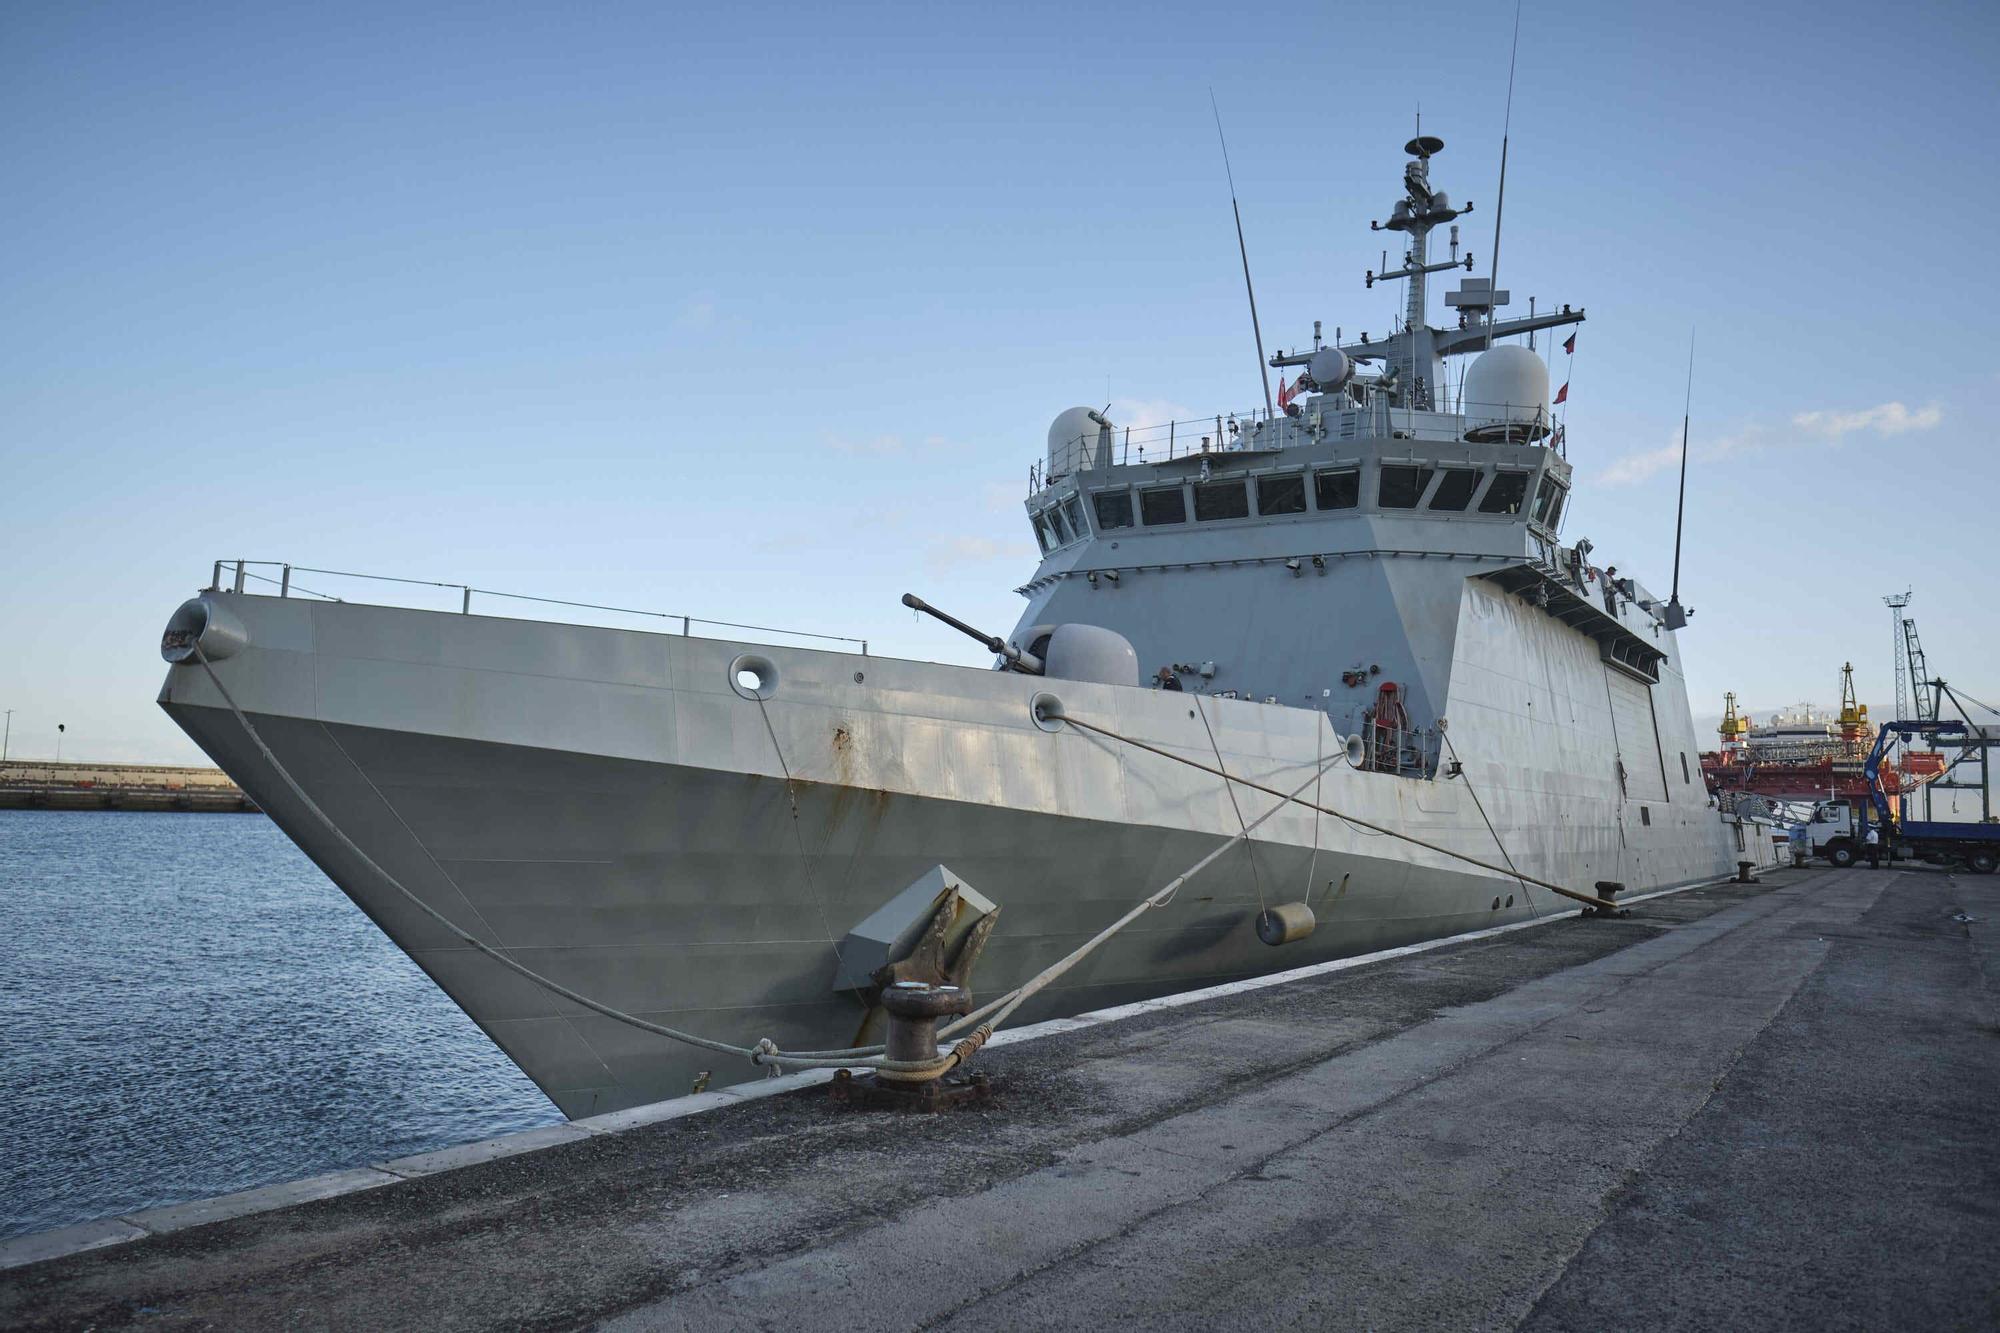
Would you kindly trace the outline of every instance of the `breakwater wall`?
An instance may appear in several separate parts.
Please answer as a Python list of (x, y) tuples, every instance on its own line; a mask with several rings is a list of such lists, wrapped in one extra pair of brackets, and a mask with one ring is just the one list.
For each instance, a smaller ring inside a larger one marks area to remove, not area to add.
[(257, 812), (258, 806), (222, 771), (209, 767), (10, 760), (0, 764), (0, 809), (109, 810), (144, 810), (213, 813)]

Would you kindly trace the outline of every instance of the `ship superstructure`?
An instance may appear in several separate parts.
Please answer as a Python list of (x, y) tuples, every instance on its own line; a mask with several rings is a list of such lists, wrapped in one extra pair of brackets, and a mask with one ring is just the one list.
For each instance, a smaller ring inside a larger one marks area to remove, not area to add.
[[(1457, 327), (1430, 326), (1425, 277), (1470, 261), (1430, 262), (1431, 231), (1463, 213), (1429, 179), (1438, 138), (1409, 143), (1403, 194), (1383, 228), (1409, 238), (1403, 270), (1368, 277), (1411, 284), (1397, 328), (1271, 357), (1304, 391), (1284, 410), (1128, 431), (1092, 408), (1061, 413), (1032, 475), (1026, 511), (1042, 549), (1021, 620), (989, 670), (683, 634), (654, 634), (476, 615), (454, 614), (246, 593), (219, 577), (169, 625), (163, 707), (572, 1116), (679, 1094), (717, 1059), (578, 1005), (467, 946), (440, 918), (537, 975), (629, 1017), (790, 1049), (840, 1047), (868, 1029), (874, 997), (858, 957), (895, 934), (945, 872), (999, 912), (972, 984), (990, 995), (1020, 984), (1234, 837), (1242, 840), (1163, 905), (1038, 995), (1025, 1016), (1057, 1014), (1534, 916), (1564, 905), (1536, 883), (1652, 889), (1726, 874), (1740, 847), (1707, 798), (1668, 608), (1635, 579), (1561, 537), (1573, 474), (1552, 428), (1545, 363), (1518, 338), (1583, 320), (1582, 309), (1500, 319), (1508, 294), (1470, 277), (1444, 299)], [(1304, 905), (1317, 926), (1260, 941), (1258, 918), (1284, 903)]]

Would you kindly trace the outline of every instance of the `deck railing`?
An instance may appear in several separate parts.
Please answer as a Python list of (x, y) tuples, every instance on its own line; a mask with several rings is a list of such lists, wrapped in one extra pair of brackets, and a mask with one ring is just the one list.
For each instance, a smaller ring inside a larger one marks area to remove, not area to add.
[[(354, 600), (302, 584), (295, 576), (303, 574), (319, 583), (330, 578), (454, 591), (459, 594), (457, 612), (473, 615), (475, 597), (678, 623), (682, 636), (691, 636), (695, 625), (852, 646), (861, 656), (869, 655), (868, 639), (729, 621), (686, 614), (617, 606), (483, 588), (463, 583), (344, 571), (304, 566), (282, 561), (232, 558), (214, 560), (209, 591), (258, 592), (249, 585), (254, 583), (273, 590), (280, 598), (305, 597), (337, 602)], [(499, 614), (481, 606), (481, 613)]]
[[(1360, 404), (1322, 403), (1319, 413), (1294, 416), (1257, 409), (1181, 420), (1097, 429), (1057, 447), (1051, 455), (1029, 467), (1029, 493), (1031, 498), (1068, 475), (1109, 467), (1153, 463), (1184, 458), (1286, 449), (1324, 439), (1381, 435), (1440, 443), (1462, 442), (1468, 420), (1481, 421), (1511, 415), (1511, 405), (1499, 404), (1481, 412), (1479, 404), (1458, 403), (1447, 409), (1409, 411), (1378, 397)], [(1543, 418), (1544, 438), (1553, 423)]]

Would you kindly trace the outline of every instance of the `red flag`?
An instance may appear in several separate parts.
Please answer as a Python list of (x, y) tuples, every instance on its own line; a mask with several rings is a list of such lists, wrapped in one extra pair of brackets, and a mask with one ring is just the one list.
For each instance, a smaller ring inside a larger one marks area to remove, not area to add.
[(1278, 393), (1278, 403), (1281, 410), (1288, 408), (1297, 391), (1296, 381), (1288, 387), (1282, 375)]
[(1573, 354), (1575, 350), (1576, 334), (1572, 333), (1563, 345), (1566, 354)]
[(1569, 386), (1566, 381), (1556, 395), (1553, 401), (1554, 404), (1562, 404), (1566, 403)]

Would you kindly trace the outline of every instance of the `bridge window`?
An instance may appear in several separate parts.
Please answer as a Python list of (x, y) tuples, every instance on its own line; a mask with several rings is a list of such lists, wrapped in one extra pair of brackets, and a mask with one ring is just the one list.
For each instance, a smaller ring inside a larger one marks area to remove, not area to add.
[(1433, 467), (1421, 465), (1384, 465), (1381, 470), (1378, 496), (1380, 505), (1384, 508), (1412, 509), (1416, 507), (1436, 471)]
[(1134, 523), (1133, 507), (1130, 493), (1126, 491), (1106, 491), (1094, 493), (1093, 500), (1099, 530), (1104, 531), (1132, 527)]
[(1462, 511), (1466, 508), (1477, 486), (1480, 476), (1478, 469), (1462, 468), (1446, 469), (1427, 507), (1432, 510)]
[(1359, 469), (1343, 469), (1314, 473), (1315, 505), (1320, 510), (1352, 509), (1359, 505)]
[(1679, 756), (1684, 778), (1684, 784), (1691, 784), (1691, 777), (1686, 752), (1680, 752)]
[(1053, 506), (1045, 512), (1058, 545), (1066, 545), (1074, 538), (1060, 506)]
[(1248, 497), (1246, 484), (1242, 481), (1200, 483), (1194, 487), (1196, 521), (1243, 518), (1248, 516)]
[(1040, 513), (1031, 515), (1031, 521), (1039, 548), (1045, 555), (1055, 544), (1046, 521)]
[(1080, 538), (1087, 536), (1089, 532), (1080, 498), (1073, 493), (1064, 500), (1063, 511), (1076, 536)]
[(1186, 521), (1185, 497), (1180, 487), (1143, 490), (1140, 494), (1141, 515), (1145, 525), (1150, 526), (1182, 523)]
[(1558, 526), (1561, 513), (1565, 489), (1553, 476), (1545, 476), (1536, 500), (1533, 518), (1536, 523), (1552, 529)]
[(1293, 475), (1260, 477), (1257, 481), (1257, 505), (1260, 516), (1299, 513), (1307, 510), (1303, 475)]
[(1499, 471), (1494, 477), (1478, 506), (1478, 512), (1489, 514), (1520, 514), (1524, 505), (1530, 473), (1515, 471)]

